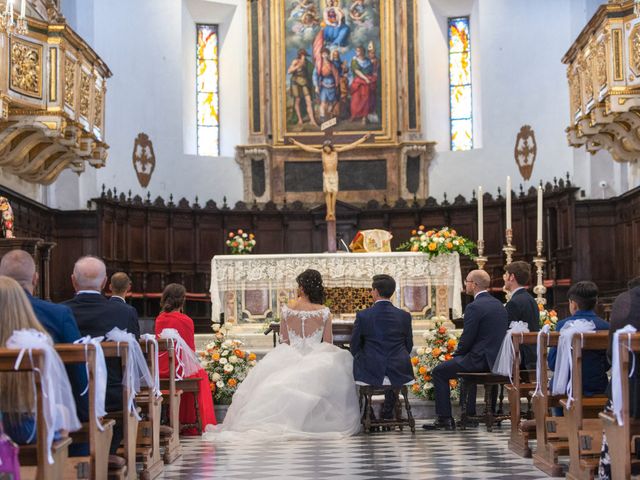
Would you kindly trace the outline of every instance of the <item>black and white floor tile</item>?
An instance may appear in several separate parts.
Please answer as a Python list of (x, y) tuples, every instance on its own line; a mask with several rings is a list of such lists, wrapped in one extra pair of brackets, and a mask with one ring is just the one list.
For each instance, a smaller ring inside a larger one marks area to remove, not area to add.
[(267, 444), (215, 444), (196, 438), (183, 439), (183, 455), (174, 464), (165, 466), (164, 479), (301, 479), (328, 479), (332, 480), (353, 479), (492, 479), (497, 478), (527, 480), (547, 478), (544, 473), (533, 467), (531, 459), (524, 459), (510, 452), (507, 447), (509, 433), (508, 424), (490, 434), (483, 428), (452, 432), (436, 432), (419, 429), (414, 436), (409, 431), (383, 432), (358, 436), (339, 441), (311, 441), (271, 442)]

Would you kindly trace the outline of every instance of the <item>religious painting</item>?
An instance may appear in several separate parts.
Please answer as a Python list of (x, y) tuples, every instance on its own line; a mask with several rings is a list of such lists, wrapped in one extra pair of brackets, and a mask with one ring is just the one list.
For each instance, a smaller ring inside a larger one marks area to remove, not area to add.
[(318, 135), (322, 123), (335, 119), (335, 133), (352, 134), (371, 132), (382, 135), (389, 134), (389, 106), (390, 88), (395, 87), (392, 57), (394, 53), (390, 45), (393, 41), (393, 2), (381, 0), (277, 0), (273, 2), (276, 31), (273, 46), (276, 77), (274, 82), (276, 130), (279, 139), (286, 135)]

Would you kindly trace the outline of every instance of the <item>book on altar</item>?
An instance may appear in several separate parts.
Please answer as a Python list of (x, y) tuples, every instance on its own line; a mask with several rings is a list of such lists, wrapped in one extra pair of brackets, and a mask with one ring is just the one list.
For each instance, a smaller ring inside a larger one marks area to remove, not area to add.
[(373, 229), (369, 230), (363, 230), (358, 232), (348, 247), (355, 253), (372, 252), (391, 252), (391, 240), (393, 237), (391, 233), (387, 231), (379, 229)]

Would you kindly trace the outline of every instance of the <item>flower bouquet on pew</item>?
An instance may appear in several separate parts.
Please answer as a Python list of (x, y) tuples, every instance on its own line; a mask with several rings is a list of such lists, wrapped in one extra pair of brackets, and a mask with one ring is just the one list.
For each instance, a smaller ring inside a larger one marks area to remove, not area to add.
[(424, 225), (420, 225), (417, 229), (412, 230), (410, 239), (398, 247), (398, 250), (427, 253), (431, 258), (446, 253), (457, 252), (472, 259), (475, 257), (473, 251), (476, 246), (473, 242), (457, 233), (456, 230), (446, 226), (437, 230), (433, 229), (427, 230)]
[(216, 404), (230, 404), (233, 396), (239, 386), (246, 377), (249, 371), (256, 363), (256, 355), (244, 349), (242, 341), (226, 338), (229, 329), (214, 323), (214, 341), (207, 345), (204, 354), (204, 367), (209, 376), (211, 388), (214, 393), (214, 400)]
[(555, 310), (546, 310), (542, 304), (538, 304), (540, 319), (540, 324), (542, 328), (546, 325), (549, 325), (551, 331), (555, 331), (557, 322), (558, 322), (558, 318), (557, 314)]
[[(442, 324), (446, 320), (442, 317), (433, 317), (432, 320), (435, 320), (435, 327), (422, 334), (427, 344), (423, 347), (416, 348), (417, 355), (411, 358), (416, 382), (412, 387), (412, 392), (419, 397), (431, 400), (435, 400), (435, 392), (431, 377), (433, 369), (441, 363), (451, 359), (453, 353), (457, 347), (459, 335), (454, 331), (448, 329)], [(451, 399), (459, 399), (458, 381), (455, 379), (450, 380), (451, 394)]]
[(256, 242), (254, 234), (243, 231), (243, 229), (238, 229), (237, 232), (229, 232), (228, 237), (229, 237), (226, 242), (227, 247), (230, 249), (232, 254), (246, 254), (251, 253), (256, 244)]

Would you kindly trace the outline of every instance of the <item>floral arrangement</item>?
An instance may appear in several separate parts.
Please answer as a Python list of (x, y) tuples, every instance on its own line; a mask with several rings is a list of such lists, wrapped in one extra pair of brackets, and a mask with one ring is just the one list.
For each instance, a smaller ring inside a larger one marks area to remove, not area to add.
[[(459, 338), (455, 331), (449, 330), (442, 324), (446, 319), (443, 317), (433, 317), (436, 323), (434, 328), (425, 332), (423, 336), (426, 342), (426, 346), (417, 348), (417, 355), (411, 358), (416, 382), (412, 386), (412, 392), (418, 396), (430, 400), (435, 400), (435, 392), (433, 384), (431, 381), (431, 373), (436, 366), (443, 362), (451, 359), (453, 353), (457, 347)], [(459, 394), (458, 383), (456, 379), (450, 380), (451, 392), (451, 397), (455, 399), (459, 398)]]
[(243, 349), (243, 343), (238, 340), (226, 339), (229, 329), (214, 323), (214, 341), (208, 344), (203, 355), (205, 359), (204, 367), (209, 376), (211, 388), (214, 393), (214, 399), (216, 404), (230, 404), (233, 396), (241, 382), (245, 379), (249, 371), (256, 363), (256, 355)]
[(556, 330), (556, 325), (558, 321), (558, 317), (555, 310), (551, 310), (547, 311), (542, 304), (538, 304), (540, 319), (540, 323), (541, 327), (545, 325), (549, 325), (551, 330), (554, 331)]
[(404, 250), (427, 253), (431, 257), (446, 253), (457, 252), (462, 255), (472, 258), (475, 256), (473, 252), (475, 245), (472, 241), (457, 234), (456, 230), (447, 227), (443, 227), (438, 230), (433, 229), (427, 230), (424, 225), (420, 225), (417, 229), (412, 230), (410, 240), (399, 246), (398, 250)]
[(14, 226), (14, 217), (12, 209), (8, 201), (5, 197), (0, 196), (0, 210), (2, 218), (2, 238), (14, 238), (13, 230)]
[(256, 242), (254, 234), (245, 232), (241, 229), (238, 229), (237, 232), (229, 232), (228, 237), (226, 244), (230, 249), (232, 254), (244, 254), (251, 253), (256, 244)]

